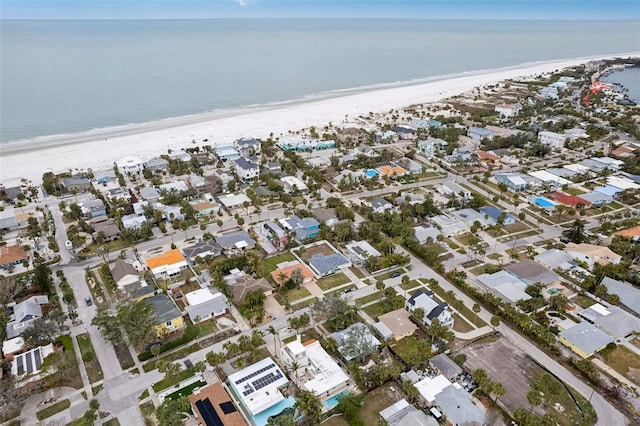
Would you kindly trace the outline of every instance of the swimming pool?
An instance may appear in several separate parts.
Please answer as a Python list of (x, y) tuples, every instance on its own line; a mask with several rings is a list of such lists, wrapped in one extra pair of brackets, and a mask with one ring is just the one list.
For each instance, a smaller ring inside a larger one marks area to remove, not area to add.
[(374, 169), (368, 169), (365, 171), (365, 175), (368, 177), (373, 177), (378, 175), (379, 173)]
[(536, 197), (534, 200), (535, 204), (539, 206), (544, 208), (548, 208), (555, 207), (556, 203), (544, 197)]
[(252, 418), (256, 426), (266, 426), (268, 421), (269, 417), (275, 416), (283, 412), (285, 409), (293, 407), (296, 401), (293, 397), (289, 396), (277, 404), (262, 412), (261, 412), (254, 416)]
[(325, 401), (324, 406), (325, 411), (327, 411), (331, 409), (337, 405), (339, 401), (339, 399), (349, 394), (349, 390), (344, 390), (344, 391), (330, 398)]

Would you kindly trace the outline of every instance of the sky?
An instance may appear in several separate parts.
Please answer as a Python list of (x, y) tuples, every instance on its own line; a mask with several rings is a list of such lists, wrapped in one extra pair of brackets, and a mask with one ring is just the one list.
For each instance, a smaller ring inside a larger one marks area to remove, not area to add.
[(350, 18), (493, 19), (615, 19), (640, 20), (640, 1), (635, 0), (426, 0), (1, 0), (0, 5), (0, 19), (183, 19), (206, 18), (318, 18), (323, 17)]

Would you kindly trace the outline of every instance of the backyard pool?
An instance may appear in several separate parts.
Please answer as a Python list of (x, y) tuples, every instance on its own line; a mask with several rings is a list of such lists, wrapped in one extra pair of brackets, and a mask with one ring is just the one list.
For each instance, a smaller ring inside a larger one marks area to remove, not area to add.
[(367, 169), (365, 173), (366, 176), (370, 178), (378, 175), (379, 173), (374, 169)]
[(267, 424), (269, 417), (276, 416), (284, 411), (285, 409), (293, 407), (296, 401), (293, 397), (289, 396), (277, 404), (264, 411), (259, 413), (252, 417), (253, 421), (256, 426), (264, 426)]
[(339, 401), (339, 399), (349, 394), (349, 390), (344, 390), (344, 391), (326, 400), (324, 404), (324, 410), (327, 411), (331, 409), (337, 405)]
[(541, 207), (546, 208), (550, 208), (555, 207), (556, 203), (544, 197), (536, 197), (534, 200), (535, 204)]

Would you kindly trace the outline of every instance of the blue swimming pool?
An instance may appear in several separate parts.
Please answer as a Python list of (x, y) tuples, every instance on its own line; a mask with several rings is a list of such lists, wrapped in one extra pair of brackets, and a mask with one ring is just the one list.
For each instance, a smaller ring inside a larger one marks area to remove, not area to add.
[(283, 412), (285, 409), (293, 407), (296, 401), (293, 397), (290, 396), (285, 399), (279, 403), (260, 413), (252, 417), (253, 421), (256, 426), (266, 426), (268, 421), (269, 417), (275, 416)]
[(378, 175), (379, 173), (374, 169), (368, 169), (365, 171), (365, 175), (370, 178)]
[(557, 204), (552, 201), (544, 197), (536, 197), (534, 200), (535, 204), (536, 204), (541, 207), (546, 208), (553, 207)]
[(345, 390), (339, 394), (333, 396), (325, 401), (324, 406), (325, 410), (327, 411), (331, 409), (337, 405), (339, 401), (339, 399), (349, 394), (349, 390)]

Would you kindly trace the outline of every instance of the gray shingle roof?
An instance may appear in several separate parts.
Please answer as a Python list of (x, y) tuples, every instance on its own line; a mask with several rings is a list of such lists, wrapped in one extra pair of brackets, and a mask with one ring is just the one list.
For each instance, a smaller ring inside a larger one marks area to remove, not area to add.
[(458, 365), (445, 354), (439, 354), (429, 359), (429, 362), (445, 376), (446, 378), (451, 379), (459, 375), (464, 370)]
[(206, 301), (202, 303), (194, 305), (189, 305), (185, 307), (190, 319), (193, 321), (196, 317), (205, 318), (214, 313), (222, 311), (227, 309), (229, 305), (227, 299), (224, 295), (220, 295), (220, 296)]
[(509, 266), (506, 269), (523, 280), (531, 284), (539, 282), (546, 285), (558, 280), (559, 280), (559, 276), (543, 266), (538, 264), (532, 260), (526, 259)]
[(334, 253), (329, 255), (325, 255), (318, 253), (311, 257), (308, 262), (320, 275), (325, 274), (335, 270), (341, 267), (350, 263), (342, 254)]
[(153, 306), (156, 317), (155, 323), (159, 324), (167, 322), (182, 316), (182, 314), (177, 308), (173, 302), (168, 296), (164, 294), (160, 294), (144, 299), (143, 302)]
[(245, 231), (240, 231), (228, 234), (216, 236), (216, 241), (222, 249), (227, 249), (235, 247), (238, 242), (244, 241), (250, 246), (256, 244), (256, 241), (250, 237), (250, 235)]
[(640, 289), (634, 287), (628, 283), (615, 280), (608, 277), (604, 277), (601, 283), (606, 286), (609, 294), (615, 294), (619, 296), (622, 304), (632, 310), (637, 314), (640, 314)]
[(479, 426), (485, 424), (486, 420), (483, 411), (472, 402), (471, 397), (464, 389), (457, 388), (452, 385), (447, 387), (441, 392), (436, 395), (435, 400), (436, 404), (441, 407), (444, 413), (453, 424), (470, 426), (475, 425)]
[(201, 254), (206, 253), (210, 253), (214, 256), (220, 256), (222, 248), (216, 241), (212, 240), (206, 240), (208, 241), (203, 241), (190, 246), (183, 249), (183, 253), (187, 258), (191, 259)]
[(596, 326), (587, 322), (582, 322), (577, 325), (570, 328), (559, 333), (559, 335), (573, 344), (587, 354), (590, 354), (614, 341), (614, 339), (598, 329)]

